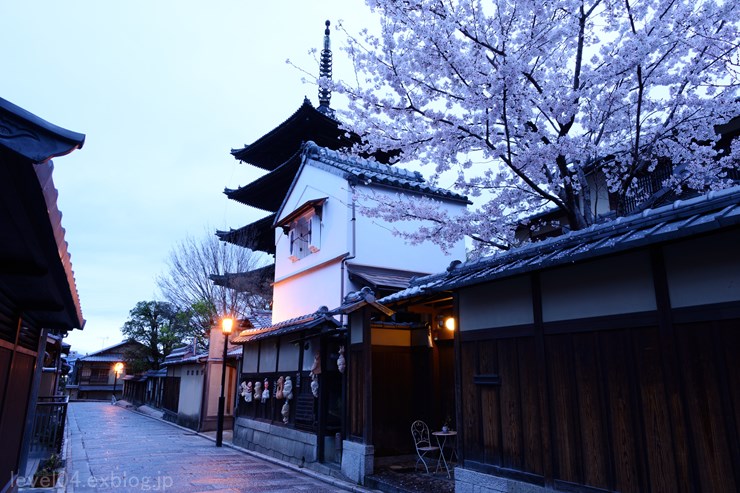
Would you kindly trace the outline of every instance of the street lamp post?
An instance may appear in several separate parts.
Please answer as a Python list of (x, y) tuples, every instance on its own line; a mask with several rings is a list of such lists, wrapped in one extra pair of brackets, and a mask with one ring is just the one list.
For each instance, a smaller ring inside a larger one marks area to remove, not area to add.
[(117, 382), (117, 379), (121, 372), (123, 368), (123, 363), (119, 362), (117, 362), (114, 366), (114, 382), (113, 397), (112, 402), (115, 402), (116, 398), (115, 398)]
[(225, 387), (226, 363), (227, 353), (228, 337), (232, 330), (233, 324), (233, 319), (227, 317), (222, 320), (222, 331), (224, 335), (224, 343), (221, 382), (221, 391), (218, 404), (217, 434), (216, 437), (216, 447), (222, 447), (223, 437), (224, 413), (225, 401), (224, 391)]

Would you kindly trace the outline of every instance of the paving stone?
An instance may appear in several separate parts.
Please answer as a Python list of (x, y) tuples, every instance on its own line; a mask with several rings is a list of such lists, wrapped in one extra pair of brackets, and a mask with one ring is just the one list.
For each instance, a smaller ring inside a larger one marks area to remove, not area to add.
[(229, 447), (215, 447), (214, 441), (161, 420), (105, 403), (95, 402), (76, 402), (69, 405), (68, 413), (70, 436), (67, 451), (67, 493), (141, 492), (148, 491), (180, 493), (215, 492), (229, 493), (266, 491), (275, 492), (314, 492), (367, 491), (351, 485), (306, 474), (292, 467), (273, 463)]

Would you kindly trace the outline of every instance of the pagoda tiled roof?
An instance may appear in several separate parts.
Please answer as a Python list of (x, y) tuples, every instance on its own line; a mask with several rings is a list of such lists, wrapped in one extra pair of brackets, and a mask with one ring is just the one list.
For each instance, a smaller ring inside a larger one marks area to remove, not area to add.
[(236, 189), (225, 189), (224, 193), (230, 199), (263, 210), (271, 212), (277, 211), (289, 189), (301, 164), (300, 153), (296, 152), (288, 159), (278, 167), (254, 181)]
[(300, 147), (302, 143), (311, 140), (317, 142), (324, 146), (336, 149), (351, 146), (354, 140), (349, 137), (346, 131), (340, 129), (338, 121), (314, 108), (308, 98), (304, 98), (303, 104), (288, 118), (272, 130), (261, 137), (251, 144), (239, 149), (232, 149), (231, 153), (235, 158), (266, 170), (274, 170), (289, 159), (292, 154)]
[(250, 249), (254, 251), (261, 251), (270, 254), (275, 254), (275, 242), (273, 226), (276, 216), (275, 212), (263, 218), (237, 229), (231, 229), (228, 231), (217, 231), (216, 234), (220, 240)]

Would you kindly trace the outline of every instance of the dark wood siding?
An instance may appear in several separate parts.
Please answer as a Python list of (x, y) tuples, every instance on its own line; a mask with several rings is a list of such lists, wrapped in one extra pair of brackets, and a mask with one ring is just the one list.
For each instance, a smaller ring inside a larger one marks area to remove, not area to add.
[(351, 348), (349, 362), (347, 369), (349, 376), (348, 389), (349, 435), (356, 440), (361, 440), (363, 435), (364, 419), (364, 396), (365, 378), (363, 370), (363, 354), (361, 345), (356, 345)]
[[(464, 418), (458, 421), (464, 436), (463, 451), (465, 467), (569, 490), (594, 488), (624, 492), (653, 491), (691, 491), (736, 492), (740, 484), (740, 357), (740, 319), (673, 325), (663, 329), (656, 326), (629, 326), (619, 329), (588, 330), (588, 321), (577, 321), (569, 333), (560, 323), (555, 333), (543, 331), (545, 373), (537, 372), (536, 339), (529, 329), (522, 329), (519, 338), (510, 329), (461, 333), (461, 407)], [(544, 406), (539, 406), (538, 389), (545, 385)], [(551, 451), (542, 448), (543, 437), (550, 437)], [(549, 460), (552, 464), (552, 474), (546, 474), (544, 464)]]

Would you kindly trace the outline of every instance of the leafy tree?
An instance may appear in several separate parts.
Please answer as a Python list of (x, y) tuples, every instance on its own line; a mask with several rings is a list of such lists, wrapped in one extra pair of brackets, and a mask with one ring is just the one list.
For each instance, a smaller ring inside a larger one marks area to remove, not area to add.
[(271, 288), (259, 275), (250, 278), (250, 282), (240, 284), (239, 289), (232, 289), (222, 283), (214, 283), (213, 278), (255, 271), (269, 263), (269, 258), (248, 249), (222, 242), (213, 233), (207, 233), (200, 240), (190, 236), (176, 245), (170, 253), (167, 263), (167, 272), (157, 278), (159, 289), (164, 297), (186, 315), (190, 325), (199, 328), (201, 336), (211, 329), (224, 315), (243, 316), (255, 309), (263, 309), (271, 303)]
[(161, 363), (170, 352), (184, 340), (190, 339), (195, 331), (192, 325), (187, 322), (187, 318), (171, 303), (160, 301), (139, 301), (129, 313), (129, 318), (124, 324), (121, 330), (124, 335), (144, 345), (145, 349), (128, 353), (126, 357), (128, 366), (135, 372), (147, 369), (159, 369)]
[(443, 244), (468, 234), (482, 249), (507, 248), (513, 240), (512, 225), (529, 213), (558, 208), (572, 230), (586, 227), (596, 220), (597, 201), (611, 201), (618, 214), (626, 211), (625, 203), (645, 199), (638, 180), (662, 170), (666, 163), (675, 167), (671, 179), (655, 178), (674, 189), (704, 191), (728, 186), (728, 170), (737, 171), (740, 148), (736, 143), (731, 154), (717, 156), (715, 127), (740, 114), (739, 41), (740, 2), (720, 0), (370, 0), (366, 2), (382, 16), (380, 35), (368, 34), (352, 39), (347, 50), (354, 59), (357, 81), (338, 83), (338, 88), (350, 97), (350, 109), (341, 117), (367, 141), (365, 149), (402, 149), (402, 159), (436, 167), (433, 182), (453, 178), (455, 187), (481, 204), (460, 219), (450, 220), (429, 200), (411, 210), (404, 203), (378, 204), (374, 214), (391, 220), (426, 219), (434, 226), (406, 236), (413, 241), (432, 240)]

